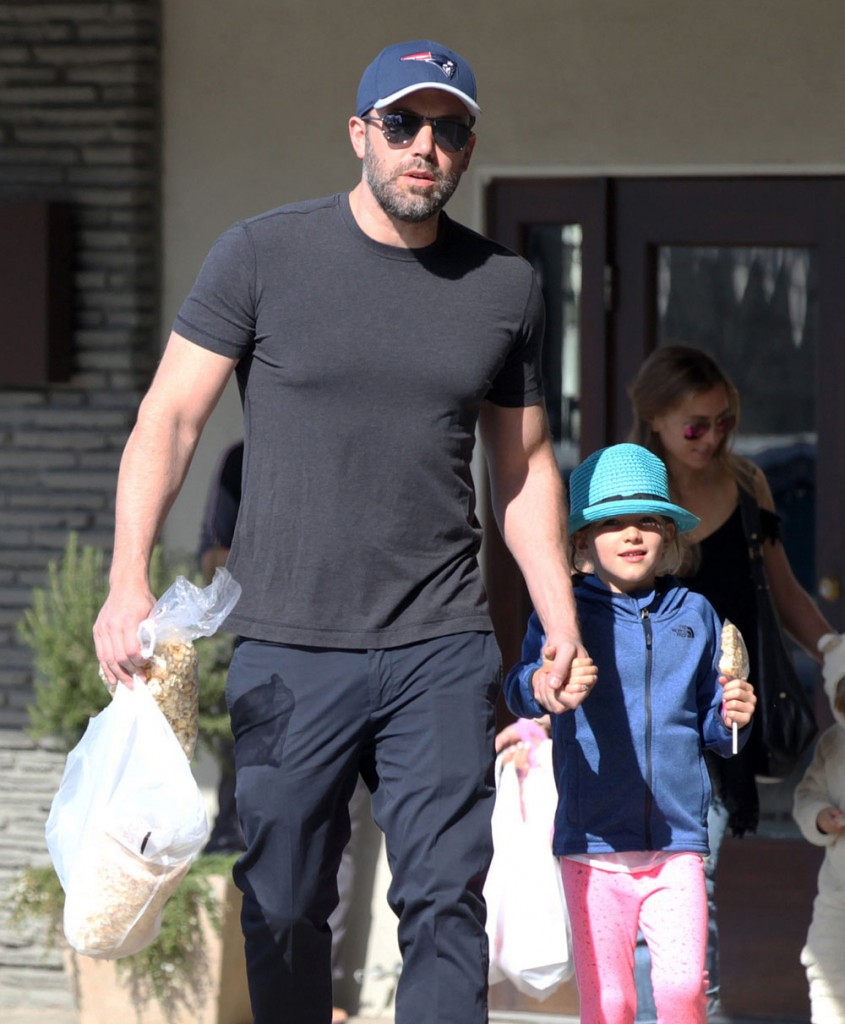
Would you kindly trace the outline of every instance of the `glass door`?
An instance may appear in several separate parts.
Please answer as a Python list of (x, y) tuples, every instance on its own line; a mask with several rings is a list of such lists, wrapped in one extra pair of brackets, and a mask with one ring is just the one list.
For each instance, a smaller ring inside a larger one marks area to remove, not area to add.
[[(734, 449), (764, 470), (782, 520), (782, 536), (793, 570), (804, 588), (812, 594), (815, 589), (815, 506), (817, 440), (815, 389), (819, 315), (818, 286), (818, 253), (814, 248), (786, 247), (669, 245), (656, 247), (654, 282), (656, 307), (655, 340), (658, 345), (676, 342), (692, 344), (711, 353), (737, 385), (741, 398), (741, 421)], [(760, 836), (800, 839), (800, 833), (791, 815), (792, 794), (801, 772), (794, 778), (761, 787)], [(817, 679), (817, 663), (795, 644), (792, 651), (809, 696), (814, 697)]]
[[(623, 438), (631, 422), (627, 388), (645, 354), (663, 343), (684, 342), (709, 350), (735, 380), (741, 395), (741, 420), (735, 449), (765, 469), (782, 520), (784, 542), (797, 577), (835, 625), (843, 626), (843, 604), (837, 587), (819, 583), (842, 580), (845, 548), (836, 524), (841, 521), (843, 485), (838, 439), (843, 423), (843, 404), (836, 394), (845, 378), (842, 355), (845, 320), (841, 284), (845, 183), (840, 179), (762, 179), (664, 180), (617, 181), (614, 186), (613, 249), (619, 289), (613, 319), (613, 409), (610, 417), (611, 437)], [(812, 909), (820, 851), (803, 840), (791, 817), (792, 794), (801, 772), (779, 784), (760, 786), (762, 821), (756, 835), (724, 840), (717, 874), (723, 1006), (727, 1014), (772, 1020), (808, 1017), (807, 982), (799, 959)], [(796, 648), (796, 660), (823, 724), (831, 721), (815, 661)]]

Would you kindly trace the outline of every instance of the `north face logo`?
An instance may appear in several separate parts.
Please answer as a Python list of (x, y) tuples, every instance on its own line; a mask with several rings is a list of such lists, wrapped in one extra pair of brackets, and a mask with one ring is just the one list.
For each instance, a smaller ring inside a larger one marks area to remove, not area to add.
[(690, 626), (682, 625), (672, 627), (672, 632), (678, 636), (687, 639), (693, 639), (695, 635), (693, 630)]

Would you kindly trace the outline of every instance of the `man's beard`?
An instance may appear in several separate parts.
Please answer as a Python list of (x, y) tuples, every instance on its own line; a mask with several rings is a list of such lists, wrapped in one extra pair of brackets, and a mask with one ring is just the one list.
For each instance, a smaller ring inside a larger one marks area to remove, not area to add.
[[(456, 189), (463, 171), (457, 169), (446, 175), (437, 167), (418, 159), (411, 158), (408, 162), (390, 172), (385, 169), (384, 162), (377, 158), (367, 138), (364, 157), (364, 177), (373, 195), (380, 206), (389, 216), (406, 223), (422, 223), (437, 214), (446, 204)], [(398, 177), (414, 169), (423, 169), (434, 177), (434, 184), (428, 184), (417, 193), (411, 187), (410, 191), (400, 190), (396, 183)]]

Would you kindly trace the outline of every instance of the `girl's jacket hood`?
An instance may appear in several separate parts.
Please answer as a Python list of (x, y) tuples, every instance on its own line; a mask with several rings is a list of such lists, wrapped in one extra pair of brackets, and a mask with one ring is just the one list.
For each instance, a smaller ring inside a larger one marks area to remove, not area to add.
[[(553, 734), (559, 798), (553, 846), (556, 854), (655, 850), (708, 852), (706, 821), (711, 787), (701, 749), (708, 747), (727, 757), (731, 751), (731, 733), (721, 718), (721, 688), (718, 682), (721, 626), (712, 606), (702, 597), (664, 577), (652, 591), (629, 594), (613, 593), (593, 575), (578, 580), (574, 587), (584, 644), (598, 667), (598, 684), (576, 711), (553, 716)], [(511, 711), (525, 718), (545, 713), (534, 699), (531, 679), (540, 664), (545, 637), (536, 613), (530, 619), (520, 662), (505, 679), (505, 695)], [(748, 728), (740, 731), (740, 744), (747, 742)]]

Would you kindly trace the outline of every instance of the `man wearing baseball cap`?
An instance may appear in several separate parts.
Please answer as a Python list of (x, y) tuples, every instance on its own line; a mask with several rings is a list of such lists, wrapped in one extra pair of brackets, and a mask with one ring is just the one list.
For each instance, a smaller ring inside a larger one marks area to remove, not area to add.
[(179, 313), (155, 379), (141, 406), (120, 467), (111, 591), (94, 628), (97, 653), (107, 680), (127, 683), (145, 668), (135, 630), (154, 602), (146, 581), (149, 555), (190, 463), (201, 430), (233, 372), (244, 404), (245, 445), (241, 504), (228, 565), (244, 592), (226, 627), (238, 635), (226, 690), (236, 745), (237, 799), (247, 850), (236, 866), (255, 1024), (328, 1024), (331, 1016), (330, 915), (337, 899), (336, 872), (349, 832), (348, 802), (360, 772), (372, 791), (373, 815), (386, 836), (403, 967), (396, 998), (397, 1024), (482, 1024), (486, 1021), (487, 961), (482, 888), (490, 858), (495, 714), (502, 669), (478, 564), (481, 535), (471, 464), (477, 427), (483, 440), (497, 522), (528, 583), (553, 658), (539, 697), (552, 713), (575, 707), (585, 694), (568, 683), (571, 660), (583, 652), (575, 616), (564, 540), (562, 487), (547, 429), (539, 355), (543, 326), (542, 300), (530, 266), (511, 252), (453, 221), (442, 211), (472, 159), (479, 108), (474, 75), (464, 57), (431, 39), (385, 47), (362, 76), (348, 134), (363, 171), (352, 191), (281, 207), (232, 226), (214, 245)]

